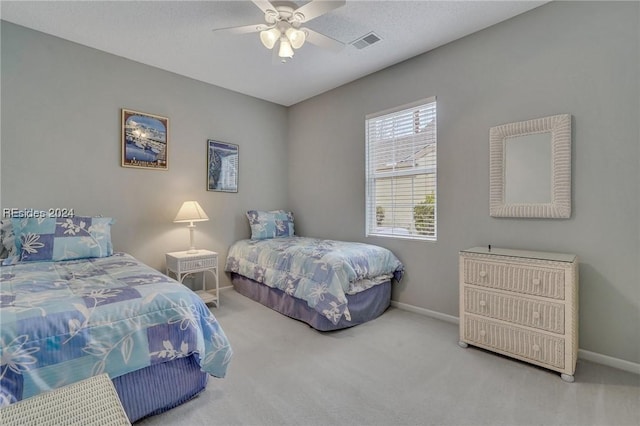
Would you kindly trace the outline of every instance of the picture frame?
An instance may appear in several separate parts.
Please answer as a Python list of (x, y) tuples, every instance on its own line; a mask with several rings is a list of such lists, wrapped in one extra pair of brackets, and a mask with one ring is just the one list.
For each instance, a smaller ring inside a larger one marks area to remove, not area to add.
[(239, 146), (235, 144), (227, 143), (209, 139), (207, 142), (207, 191), (227, 192), (238, 193), (239, 155)]
[(169, 118), (123, 108), (121, 112), (121, 166), (157, 170), (168, 170)]

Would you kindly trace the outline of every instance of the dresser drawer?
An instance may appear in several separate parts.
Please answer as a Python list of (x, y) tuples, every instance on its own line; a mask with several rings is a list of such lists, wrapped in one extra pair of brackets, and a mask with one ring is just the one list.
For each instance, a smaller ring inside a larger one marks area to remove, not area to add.
[(558, 299), (564, 299), (565, 285), (565, 270), (557, 269), (532, 265), (520, 265), (516, 263), (504, 263), (464, 258), (464, 283), (509, 291)]
[(464, 286), (464, 308), (466, 312), (527, 326), (560, 334), (565, 334), (565, 311), (563, 304), (551, 302), (547, 302), (516, 296), (512, 296), (490, 291), (486, 291), (470, 287)]
[(515, 326), (511, 326), (472, 316), (464, 315), (464, 337), (466, 342), (493, 349), (528, 360), (560, 369), (565, 369), (565, 339), (551, 336), (526, 330)]

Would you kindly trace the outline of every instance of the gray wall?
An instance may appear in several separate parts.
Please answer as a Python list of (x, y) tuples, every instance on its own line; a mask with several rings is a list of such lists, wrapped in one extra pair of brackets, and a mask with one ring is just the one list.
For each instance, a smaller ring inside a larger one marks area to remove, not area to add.
[[(76, 214), (109, 216), (117, 218), (112, 233), (115, 250), (128, 252), (157, 269), (164, 270), (164, 252), (188, 249), (189, 235), (186, 225), (172, 223), (182, 201), (197, 199), (211, 220), (196, 224), (196, 247), (219, 251), (223, 260), (231, 242), (249, 236), (249, 227), (243, 212), (251, 208), (278, 208), (287, 204), (286, 138), (287, 114), (286, 108), (143, 65), (2, 21), (1, 58), (1, 135), (0, 208), (75, 208)], [(169, 117), (169, 169), (165, 171), (124, 168), (120, 166), (120, 107)], [(233, 194), (206, 191), (206, 142), (208, 138), (238, 144), (240, 156), (239, 193)], [(220, 273), (223, 285), (228, 283), (226, 276)]]
[[(602, 2), (572, 3), (554, 2), (415, 58), (289, 108), (289, 200), (296, 217), (297, 230), (306, 235), (371, 242), (391, 248), (407, 266), (406, 278), (394, 289), (393, 300), (452, 315), (458, 316), (457, 251), (478, 245), (576, 253), (580, 259), (580, 348), (634, 362), (640, 362), (640, 260), (639, 127), (640, 109), (639, 4)], [(364, 115), (435, 95), (438, 102), (438, 242), (422, 242), (364, 237)], [(489, 213), (489, 128), (496, 125), (562, 113), (573, 114), (573, 215), (567, 220), (490, 218)]]

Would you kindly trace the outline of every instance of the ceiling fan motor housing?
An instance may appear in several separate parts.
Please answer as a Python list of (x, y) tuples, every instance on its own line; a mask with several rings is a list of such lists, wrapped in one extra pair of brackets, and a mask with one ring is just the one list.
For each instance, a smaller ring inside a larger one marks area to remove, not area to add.
[(296, 28), (297, 28), (304, 22), (305, 18), (304, 14), (300, 12), (295, 12), (295, 9), (293, 7), (286, 5), (277, 5), (279, 6), (274, 6), (276, 10), (269, 9), (265, 13), (265, 20), (269, 25), (275, 24), (281, 22), (285, 22)]

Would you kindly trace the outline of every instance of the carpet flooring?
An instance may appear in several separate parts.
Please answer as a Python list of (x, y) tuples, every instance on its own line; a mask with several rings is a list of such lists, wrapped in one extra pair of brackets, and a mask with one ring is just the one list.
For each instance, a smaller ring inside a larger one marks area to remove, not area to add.
[(574, 383), (563, 382), (557, 373), (472, 347), (464, 349), (458, 346), (458, 329), (455, 325), (391, 307), (376, 320), (345, 330), (322, 333), (267, 308), (231, 290), (221, 292), (221, 308), (211, 308), (230, 340), (234, 353), (226, 379), (210, 378), (206, 390), (196, 398), (168, 412), (139, 421), (136, 425), (504, 425), (640, 425), (640, 376), (579, 359)]

